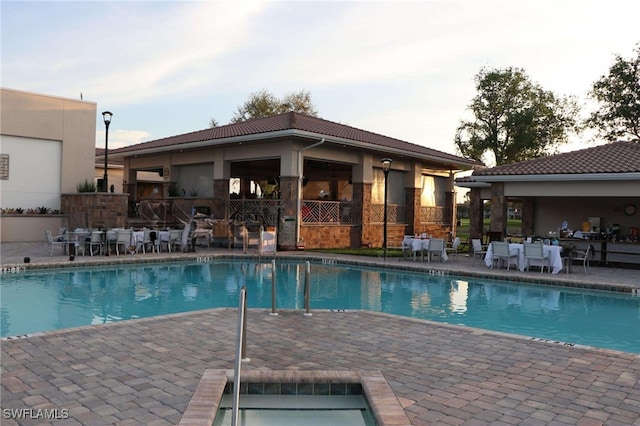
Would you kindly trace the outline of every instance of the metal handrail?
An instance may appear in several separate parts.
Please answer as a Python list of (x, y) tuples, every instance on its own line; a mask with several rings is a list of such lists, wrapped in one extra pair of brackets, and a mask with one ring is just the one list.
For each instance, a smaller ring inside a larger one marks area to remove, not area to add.
[(305, 269), (304, 292), (304, 303), (305, 311), (304, 316), (311, 316), (310, 307), (310, 262), (306, 260)]
[(235, 366), (234, 371), (234, 391), (232, 409), (232, 417), (231, 422), (232, 426), (237, 426), (238, 424), (239, 403), (240, 391), (240, 377), (242, 360), (249, 361), (246, 357), (246, 291), (247, 293), (246, 286), (243, 286), (240, 291), (238, 314), (237, 333)]

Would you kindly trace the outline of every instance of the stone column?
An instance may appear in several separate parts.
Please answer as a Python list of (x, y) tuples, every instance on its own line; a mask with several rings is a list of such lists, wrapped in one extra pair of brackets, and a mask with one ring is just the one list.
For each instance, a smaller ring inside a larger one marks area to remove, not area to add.
[(504, 183), (500, 182), (494, 182), (491, 186), (491, 232), (500, 232), (503, 239), (506, 235), (507, 227), (507, 201), (504, 195)]
[(533, 235), (535, 227), (534, 216), (534, 212), (535, 202), (533, 198), (523, 198), (522, 201), (522, 227), (521, 231), (523, 235)]
[(473, 238), (482, 238), (483, 230), (483, 226), (484, 210), (483, 201), (481, 197), (481, 188), (471, 188), (470, 193), (470, 208), (469, 212), (470, 224), (469, 235), (470, 239)]
[(229, 179), (215, 179), (213, 182), (213, 203), (212, 214), (214, 218), (221, 219), (229, 220)]
[(407, 234), (412, 235), (416, 233), (420, 226), (420, 214), (421, 202), (420, 204), (421, 188), (407, 187), (405, 190), (405, 205), (406, 209), (405, 216), (406, 214), (405, 220), (407, 224), (405, 231)]

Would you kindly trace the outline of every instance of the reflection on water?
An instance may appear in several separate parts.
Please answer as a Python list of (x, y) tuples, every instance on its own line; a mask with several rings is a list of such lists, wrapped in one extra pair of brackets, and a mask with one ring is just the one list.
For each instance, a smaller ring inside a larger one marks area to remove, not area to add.
[[(506, 332), (640, 353), (640, 299), (614, 293), (579, 291), (575, 289), (506, 283), (497, 281), (363, 268), (313, 264), (311, 279), (311, 309), (364, 309)], [(2, 336), (6, 336), (218, 307), (236, 307), (239, 290), (244, 284), (248, 288), (248, 308), (271, 308), (272, 264), (244, 261), (217, 261), (212, 263), (151, 264), (89, 269), (37, 271), (2, 276), (0, 314)], [(278, 309), (303, 309), (304, 263), (277, 263), (275, 278)]]

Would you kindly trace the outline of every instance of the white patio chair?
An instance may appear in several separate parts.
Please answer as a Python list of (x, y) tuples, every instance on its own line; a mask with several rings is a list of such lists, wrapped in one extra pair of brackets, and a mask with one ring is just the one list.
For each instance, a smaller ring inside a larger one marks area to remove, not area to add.
[(66, 246), (69, 242), (64, 239), (63, 235), (59, 235), (53, 236), (51, 230), (45, 230), (45, 236), (48, 244), (51, 248), (50, 256), (52, 256), (55, 248), (57, 246), (62, 248), (62, 254), (66, 253), (65, 252)]
[[(95, 253), (99, 254), (102, 252), (103, 242), (103, 232), (99, 231), (91, 231), (89, 238), (88, 244), (91, 257), (92, 255), (93, 257)], [(94, 246), (98, 248), (97, 252), (94, 252)]]
[(143, 232), (142, 248), (144, 253), (146, 254), (146, 246), (149, 245), (151, 246), (151, 252), (153, 253), (154, 251), (159, 253), (159, 240), (157, 231), (151, 230), (144, 227)]
[(477, 258), (479, 257), (482, 263), (482, 259), (486, 256), (487, 250), (486, 251), (487, 246), (482, 245), (482, 240), (478, 238), (479, 239), (472, 239), (473, 256), (473, 260), (472, 265), (474, 266)]
[(427, 255), (428, 261), (430, 264), (432, 256), (439, 256), (441, 261), (444, 262), (443, 253), (445, 250), (444, 238), (431, 238), (429, 241), (429, 246), (427, 250)]
[(540, 268), (542, 274), (544, 271), (545, 263), (547, 264), (547, 268), (550, 273), (551, 268), (549, 254), (544, 252), (544, 246), (540, 243), (524, 243), (523, 246), (524, 250), (524, 254), (525, 270), (529, 271), (531, 260), (537, 260), (541, 261)]
[(494, 264), (497, 260), (499, 269), (504, 259), (507, 263), (507, 270), (510, 270), (511, 260), (515, 258), (515, 264), (519, 269), (519, 252), (517, 249), (511, 250), (509, 246), (509, 243), (505, 242), (495, 241), (491, 242), (492, 250), (492, 259), (491, 268), (493, 269)]
[(180, 229), (172, 229), (169, 231), (168, 250), (170, 252), (172, 252), (172, 249), (175, 249), (182, 246), (182, 235), (183, 231)]
[(455, 237), (451, 245), (446, 247), (446, 253), (454, 256), (457, 261), (457, 257), (459, 246), (460, 248), (461, 241), (460, 237)]
[(116, 233), (116, 241), (115, 245), (116, 253), (119, 257), (119, 250), (121, 245), (124, 249), (124, 253), (128, 252), (132, 254), (134, 253), (129, 249), (132, 245), (131, 241), (132, 239), (132, 229), (119, 229)]

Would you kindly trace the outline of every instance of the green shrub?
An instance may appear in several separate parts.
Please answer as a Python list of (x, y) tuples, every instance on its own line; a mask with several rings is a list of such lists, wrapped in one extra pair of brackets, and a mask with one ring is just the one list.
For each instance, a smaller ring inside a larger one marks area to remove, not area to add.
[(86, 179), (83, 183), (77, 185), (77, 192), (81, 193), (96, 192), (97, 192), (97, 187), (96, 183), (87, 181)]

